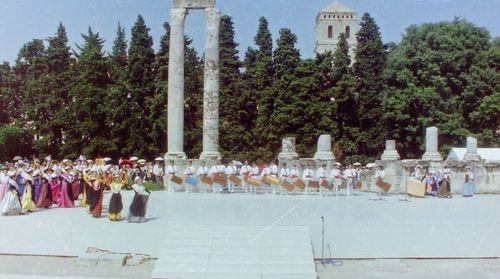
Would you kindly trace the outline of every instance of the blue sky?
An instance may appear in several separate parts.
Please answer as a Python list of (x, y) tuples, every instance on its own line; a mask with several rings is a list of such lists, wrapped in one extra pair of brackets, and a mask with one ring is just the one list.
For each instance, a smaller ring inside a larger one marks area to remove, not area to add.
[[(160, 36), (163, 34), (162, 22), (169, 21), (172, 0), (0, 0), (0, 61), (14, 62), (21, 45), (35, 38), (45, 39), (54, 34), (60, 21), (66, 26), (71, 48), (76, 49), (75, 44), (82, 42), (81, 33), (85, 33), (89, 25), (106, 40), (106, 50), (110, 50), (118, 21), (125, 27), (128, 37), (138, 14), (142, 15), (151, 30), (150, 34), (154, 40), (154, 48), (157, 49)], [(364, 12), (370, 13), (375, 19), (380, 28), (384, 42), (399, 42), (408, 25), (427, 22), (450, 21), (456, 16), (464, 18), (478, 26), (486, 27), (493, 37), (500, 36), (500, 0), (344, 0), (340, 2), (358, 11), (359, 19)], [(253, 46), (253, 38), (257, 29), (259, 16), (264, 16), (268, 19), (274, 40), (280, 28), (285, 27), (290, 28), (298, 37), (298, 46), (304, 59), (312, 56), (314, 45), (314, 20), (318, 11), (327, 6), (333, 0), (217, 0), (217, 5), (223, 13), (232, 16), (235, 24), (236, 38), (242, 58), (248, 46)], [(204, 18), (201, 11), (192, 11), (186, 21), (186, 32), (194, 41), (194, 46), (202, 53), (204, 38)]]

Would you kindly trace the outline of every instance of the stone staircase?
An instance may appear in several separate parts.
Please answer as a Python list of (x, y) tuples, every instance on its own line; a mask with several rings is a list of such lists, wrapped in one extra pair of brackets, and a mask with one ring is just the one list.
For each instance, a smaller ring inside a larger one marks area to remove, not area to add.
[(275, 227), (253, 226), (171, 226), (167, 231), (152, 274), (152, 278), (159, 279), (223, 279), (227, 278), (236, 279), (269, 279), (313, 279), (317, 278), (311, 242), (307, 227)]

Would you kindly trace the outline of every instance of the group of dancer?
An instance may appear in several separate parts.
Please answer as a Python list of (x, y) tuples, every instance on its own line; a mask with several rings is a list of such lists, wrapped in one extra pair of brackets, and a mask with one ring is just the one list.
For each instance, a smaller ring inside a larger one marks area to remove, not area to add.
[[(188, 161), (183, 174), (184, 179), (180, 179), (181, 175), (174, 161), (170, 161), (166, 168), (168, 192), (174, 192), (178, 189), (184, 189), (188, 192), (195, 190), (211, 189), (215, 193), (226, 191), (230, 193), (235, 192), (236, 187), (240, 187), (242, 191), (255, 194), (258, 190), (275, 194), (285, 194), (302, 192), (306, 193), (314, 191), (318, 192), (322, 195), (337, 194), (343, 185), (346, 189), (346, 195), (350, 196), (352, 191), (361, 188), (361, 177), (367, 168), (371, 170), (372, 164), (365, 168), (358, 162), (343, 168), (339, 161), (334, 163), (331, 170), (327, 170), (327, 164), (322, 164), (317, 170), (310, 164), (301, 167), (301, 171), (295, 163), (290, 168), (285, 162), (280, 167), (273, 161), (260, 167), (255, 163), (231, 161), (224, 164), (222, 160), (218, 160), (212, 167), (207, 167), (203, 161), (197, 169), (193, 166), (192, 162)], [(379, 169), (377, 173), (379, 178), (384, 179), (383, 169)]]
[(21, 160), (2, 166), (0, 173), (0, 215), (17, 215), (54, 207), (61, 208), (68, 208), (77, 206), (86, 207), (90, 215), (97, 218), (102, 216), (103, 208), (103, 201), (104, 191), (108, 190), (112, 193), (109, 201), (108, 216), (111, 221), (123, 220), (121, 214), (123, 205), (121, 193), (122, 189), (133, 190), (135, 194), (129, 209), (128, 222), (145, 222), (146, 207), (150, 192), (143, 186), (143, 178), (136, 172), (131, 173), (129, 165), (123, 168), (111, 165), (108, 159), (98, 163), (88, 160), (79, 160), (75, 162), (64, 160), (60, 162), (54, 161), (47, 157), (41, 164), (36, 160), (29, 162)]
[[(451, 169), (447, 166), (441, 169), (437, 170), (432, 170), (434, 169), (427, 170), (421, 165), (417, 165), (414, 170), (414, 172), (410, 175), (411, 179), (421, 182), (425, 185), (425, 195), (433, 196), (441, 198), (452, 198), (451, 185)], [(473, 196), (474, 192), (474, 175), (470, 166), (466, 166), (464, 174), (464, 183), (462, 192), (464, 197), (469, 197)]]

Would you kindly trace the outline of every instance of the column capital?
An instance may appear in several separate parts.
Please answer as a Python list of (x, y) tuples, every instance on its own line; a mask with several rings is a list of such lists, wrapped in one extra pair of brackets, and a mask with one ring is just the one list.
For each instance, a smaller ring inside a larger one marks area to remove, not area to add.
[(171, 24), (174, 22), (184, 22), (185, 18), (188, 13), (187, 9), (183, 8), (174, 8), (172, 9), (171, 10)]
[(221, 13), (220, 9), (216, 8), (205, 8), (204, 11), (208, 21), (209, 18), (219, 18), (221, 17)]

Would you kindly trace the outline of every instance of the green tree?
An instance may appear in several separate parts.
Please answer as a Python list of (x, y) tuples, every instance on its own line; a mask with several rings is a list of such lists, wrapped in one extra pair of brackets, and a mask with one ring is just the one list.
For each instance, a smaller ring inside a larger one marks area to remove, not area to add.
[(139, 15), (132, 29), (131, 36), (131, 41), (128, 54), (129, 61), (127, 69), (128, 91), (130, 95), (129, 118), (130, 116), (128, 136), (126, 140), (126, 149), (130, 155), (134, 155), (142, 157), (152, 157), (157, 152), (158, 148), (154, 146), (156, 143), (152, 144), (151, 136), (150, 110), (147, 104), (147, 100), (153, 97), (155, 91), (153, 65), (155, 57), (154, 51), (152, 48), (153, 42), (152, 38), (149, 34), (149, 29), (146, 25), (142, 16)]
[(12, 117), (14, 113), (15, 108), (12, 101), (15, 99), (16, 92), (14, 82), (14, 77), (13, 72), (8, 62), (5, 62), (0, 65), (0, 125), (9, 123), (12, 121)]
[(156, 145), (152, 150), (156, 153), (163, 153), (167, 152), (167, 145), (168, 141), (167, 132), (168, 100), (168, 74), (169, 52), (170, 30), (169, 24), (166, 21), (163, 26), (166, 33), (160, 38), (160, 47), (155, 59), (154, 65), (155, 73), (155, 95), (147, 101), (151, 109), (150, 120), (152, 132), (151, 133), (152, 138)]
[(272, 37), (268, 25), (268, 20), (264, 17), (260, 17), (257, 33), (253, 39), (258, 49), (248, 48), (243, 64), (245, 68), (245, 72), (243, 76), (245, 87), (245, 99), (248, 105), (248, 125), (251, 129), (253, 136), (252, 140), (249, 139), (248, 146), (253, 152), (248, 155), (250, 159), (254, 160), (262, 157), (262, 154), (268, 154), (263, 156), (268, 157), (272, 156), (267, 149), (267, 141), (263, 132), (269, 124), (269, 119), (272, 112), (272, 106), (269, 102), (267, 90), (273, 84), (273, 46)]
[(185, 125), (184, 136), (184, 148), (186, 155), (190, 158), (198, 156), (202, 151), (203, 118), (203, 60), (199, 58), (195, 49), (191, 46), (192, 40), (186, 36), (185, 39), (185, 82), (184, 93), (185, 99), (184, 103), (185, 107), (184, 121)]
[(131, 96), (127, 87), (127, 72), (128, 62), (127, 45), (125, 29), (118, 23), (116, 34), (111, 53), (109, 57), (110, 76), (112, 84), (109, 88), (106, 105), (109, 112), (108, 119), (108, 125), (110, 128), (110, 139), (116, 148), (107, 156), (121, 157), (128, 154), (126, 142), (130, 129), (132, 117), (130, 110), (131, 104)]
[(76, 66), (77, 75), (75, 83), (70, 92), (72, 101), (69, 105), (65, 114), (67, 123), (71, 124), (65, 132), (65, 141), (62, 147), (63, 154), (75, 159), (79, 154), (83, 154), (89, 157), (103, 156), (111, 153), (116, 148), (110, 140), (109, 129), (107, 118), (109, 113), (105, 104), (108, 88), (110, 84), (108, 61), (104, 55), (103, 48), (104, 39), (100, 38), (98, 33), (94, 33), (89, 26), (88, 34), (82, 34), (85, 43), (81, 46), (77, 46), (80, 52), (77, 56), (79, 60)]
[(43, 140), (38, 140), (37, 149), (43, 153), (52, 154), (56, 156), (62, 156), (59, 149), (63, 141), (63, 134), (68, 124), (64, 120), (64, 111), (71, 101), (69, 92), (73, 83), (74, 71), (73, 67), (74, 61), (71, 56), (72, 54), (68, 45), (68, 40), (65, 28), (60, 22), (56, 34), (48, 39), (47, 56), (47, 61), (48, 69), (47, 76), (49, 88), (47, 94), (43, 102), (47, 103), (47, 115), (39, 121), (42, 128), (41, 132), (44, 136)]
[(345, 159), (345, 157), (354, 156), (359, 153), (359, 146), (361, 139), (358, 126), (358, 103), (357, 96), (355, 92), (355, 85), (353, 73), (351, 66), (351, 60), (349, 54), (349, 47), (344, 33), (339, 34), (339, 41), (336, 49), (333, 55), (333, 61), (332, 80), (333, 86), (331, 90), (331, 96), (332, 100), (335, 104), (335, 109), (334, 120), (337, 124), (338, 130), (334, 137), (338, 143), (338, 148), (342, 149), (342, 154), (336, 154), (339, 160)]
[[(463, 20), (456, 19), (452, 22), (442, 22), (410, 26), (398, 47), (389, 58), (386, 72), (388, 88), (385, 92), (384, 103), (384, 118), (388, 131), (388, 137), (398, 140), (400, 153), (404, 157), (420, 157), (423, 150), (425, 128), (434, 125), (440, 129), (440, 144), (443, 150), (453, 146), (461, 146), (465, 136), (471, 133), (464, 118), (465, 114), (461, 110), (464, 97), (470, 96), (466, 89), (470, 81), (470, 77), (473, 66), (478, 63), (482, 53), (488, 50), (490, 46), (490, 37), (488, 31)], [(475, 103), (469, 99), (468, 102)]]
[(249, 151), (248, 143), (250, 136), (247, 124), (245, 124), (250, 116), (248, 112), (245, 90), (243, 86), (240, 70), (242, 64), (239, 60), (237, 45), (234, 38), (235, 34), (232, 17), (225, 15), (221, 17), (220, 30), (220, 113), (220, 143), (222, 155), (224, 157), (242, 160), (246, 159)]
[(284, 28), (279, 31), (280, 36), (277, 40), (277, 47), (274, 53), (274, 81), (271, 87), (265, 91), (265, 95), (261, 98), (266, 101), (266, 108), (263, 114), (259, 114), (260, 120), (268, 114), (270, 115), (266, 125), (261, 128), (260, 132), (267, 143), (268, 154), (271, 158), (278, 154), (273, 154), (278, 150), (283, 136), (288, 134), (286, 122), (290, 121), (288, 113), (282, 109), (292, 103), (292, 98), (295, 90), (291, 86), (292, 82), (297, 79), (295, 73), (300, 61), (300, 52), (295, 46), (297, 39), (296, 35), (292, 33), (290, 29)]
[(385, 129), (383, 125), (374, 125), (374, 121), (381, 121), (382, 115), (382, 106), (381, 106), (384, 87), (383, 71), (387, 60), (386, 50), (381, 38), (378, 26), (373, 18), (366, 12), (362, 18), (360, 24), (360, 29), (356, 36), (357, 40), (357, 46), (355, 50), (356, 56), (353, 66), (353, 72), (356, 80), (357, 106), (359, 122), (358, 126), (361, 133), (355, 143), (358, 148), (357, 152), (361, 155), (369, 156), (373, 160), (383, 148), (385, 133)]
[(2, 125), (0, 128), (0, 146), (3, 146), (0, 149), (0, 161), (10, 161), (15, 156), (29, 157), (33, 152), (32, 148), (31, 135), (21, 128), (16, 126)]

